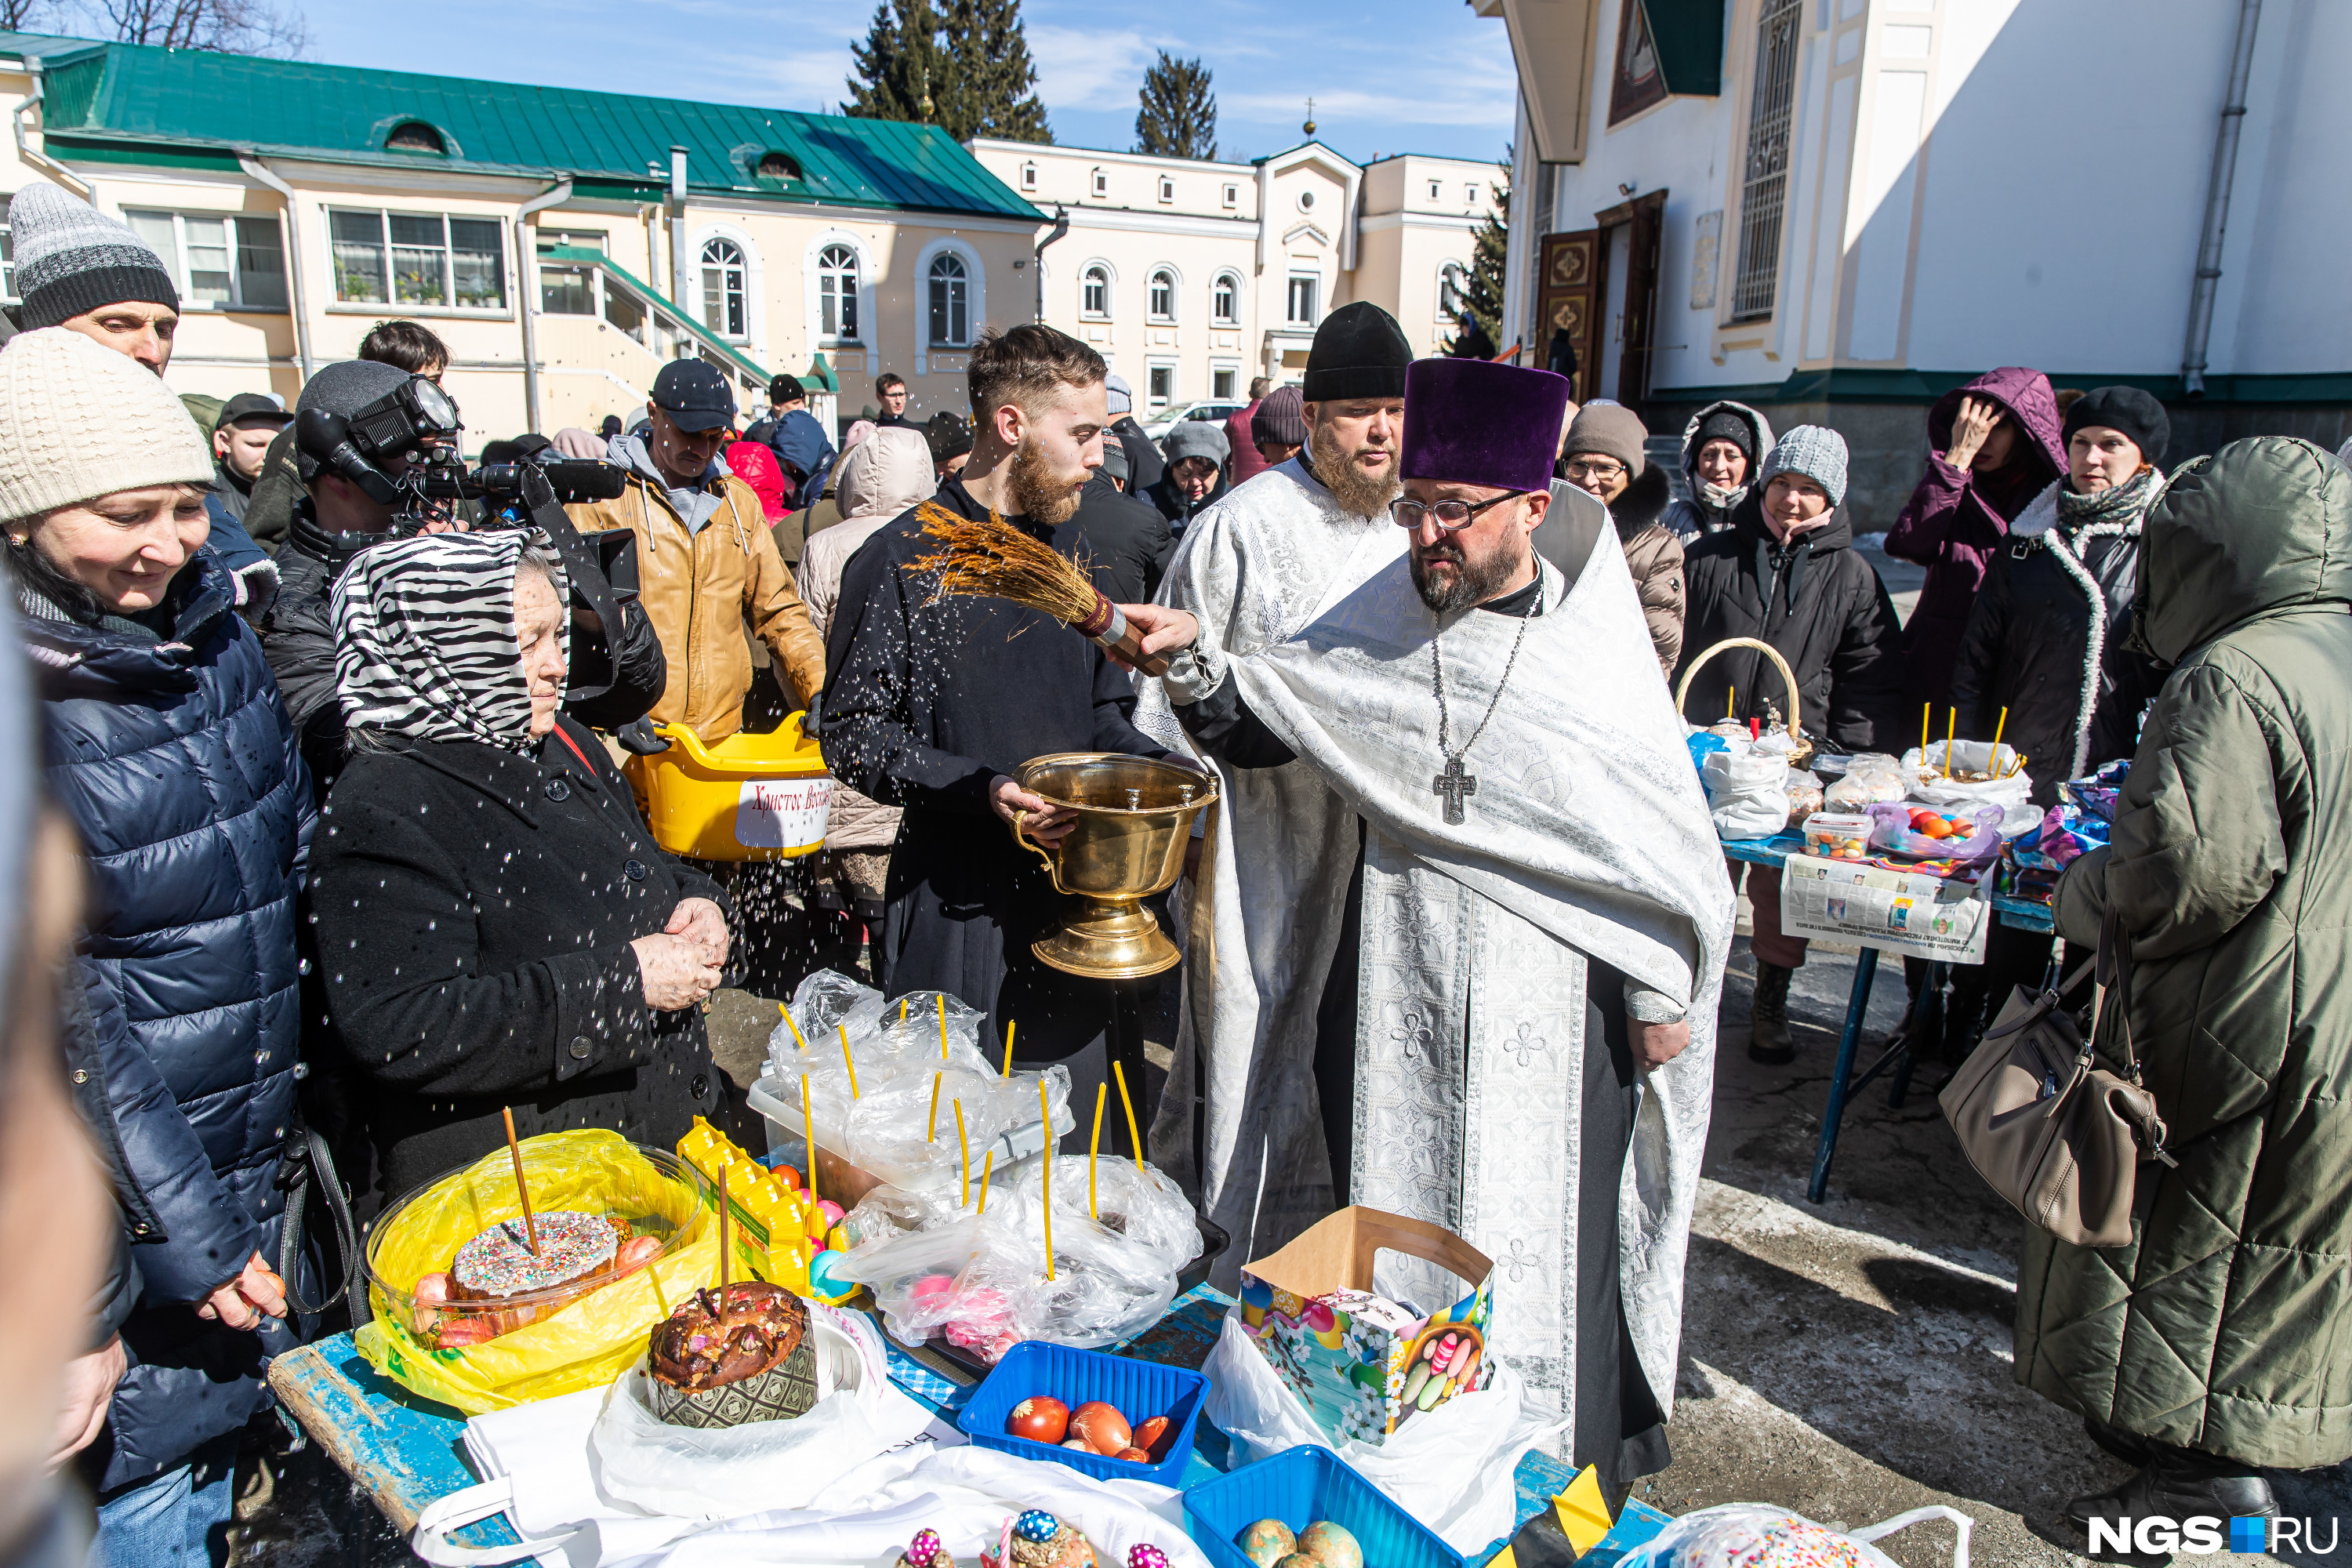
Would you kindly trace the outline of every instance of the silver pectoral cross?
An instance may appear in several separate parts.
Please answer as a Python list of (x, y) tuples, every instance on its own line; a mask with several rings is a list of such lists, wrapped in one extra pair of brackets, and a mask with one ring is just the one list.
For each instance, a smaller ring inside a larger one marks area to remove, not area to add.
[(1465, 798), (1477, 792), (1477, 778), (1465, 771), (1462, 757), (1454, 756), (1447, 759), (1445, 768), (1433, 778), (1433, 792), (1444, 797), (1443, 821), (1448, 825), (1463, 825), (1466, 820)]

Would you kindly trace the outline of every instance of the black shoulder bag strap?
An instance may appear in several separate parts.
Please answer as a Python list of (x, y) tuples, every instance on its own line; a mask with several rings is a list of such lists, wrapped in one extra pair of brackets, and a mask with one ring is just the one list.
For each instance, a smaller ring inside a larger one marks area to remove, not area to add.
[[(607, 668), (616, 679), (619, 668), (618, 647), (624, 626), (622, 613), (593, 548), (583, 539), (555, 496), (551, 484), (535, 464), (521, 464), (520, 490), (532, 524), (546, 533), (564, 563), (572, 594), (584, 600), (602, 624), (608, 652)], [(610, 678), (599, 685), (568, 687), (563, 700), (568, 703), (592, 700), (607, 692), (614, 681)]]
[[(355, 1228), (331, 1152), (319, 1132), (299, 1123), (289, 1133), (282, 1152), (279, 1181), (285, 1191), (278, 1272), (284, 1285), (289, 1308), (300, 1317), (321, 1314), (339, 1294), (348, 1300), (354, 1330), (370, 1320), (362, 1282), (362, 1258)], [(339, 1282), (315, 1304), (305, 1302), (298, 1288), (308, 1197), (314, 1180), (333, 1227), (341, 1273)]]

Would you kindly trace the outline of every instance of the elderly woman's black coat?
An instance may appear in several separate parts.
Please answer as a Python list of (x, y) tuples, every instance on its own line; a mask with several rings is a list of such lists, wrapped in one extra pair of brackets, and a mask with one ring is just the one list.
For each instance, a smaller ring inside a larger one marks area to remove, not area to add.
[(646, 1003), (632, 940), (661, 931), (681, 899), (725, 900), (716, 884), (656, 847), (641, 823), (629, 790), (596, 739), (566, 720), (563, 734), (546, 736), (532, 757), (473, 742), (398, 742), (394, 750), (355, 753), (331, 793), (313, 847), (308, 899), (331, 1024), (356, 1084), (353, 1098), (375, 1156), (374, 1198), (383, 1202), (503, 1144), (502, 1107), (511, 1105), (520, 1135), (584, 1127), (614, 1129), (642, 1143), (667, 1146), (724, 1101), (699, 1007), (657, 1013)]

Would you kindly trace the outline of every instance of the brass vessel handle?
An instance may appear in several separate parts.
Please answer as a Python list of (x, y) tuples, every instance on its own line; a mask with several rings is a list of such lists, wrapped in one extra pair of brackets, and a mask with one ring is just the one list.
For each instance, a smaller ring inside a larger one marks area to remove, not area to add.
[(1043, 847), (1027, 837), (1024, 832), (1025, 819), (1029, 813), (1017, 807), (1013, 813), (1011, 830), (1017, 842), (1037, 856), (1045, 865), (1055, 890), (1066, 894), (1071, 891), (1061, 883), (1058, 873), (1058, 861)]

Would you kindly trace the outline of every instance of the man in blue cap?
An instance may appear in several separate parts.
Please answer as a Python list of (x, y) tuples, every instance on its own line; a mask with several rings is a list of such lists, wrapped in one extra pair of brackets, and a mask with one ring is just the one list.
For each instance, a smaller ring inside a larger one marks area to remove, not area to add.
[(751, 488), (719, 464), (719, 450), (732, 438), (736, 404), (724, 376), (708, 362), (688, 358), (667, 363), (656, 377), (647, 409), (650, 426), (643, 436), (625, 435), (610, 442), (608, 457), (630, 471), (619, 498), (566, 508), (581, 532), (627, 527), (635, 532), (641, 604), (659, 637), (667, 665), (667, 687), (648, 715), (655, 724), (683, 722), (709, 744), (738, 732), (753, 674), (745, 625), (780, 665), (787, 695), (805, 710), (824, 685), (824, 652)]
[[(1298, 837), (1276, 879), (1244, 879), (1213, 844), (1191, 927), (1246, 958), (1193, 969), (1194, 1061), (1178, 1068), (1202, 1086), (1208, 1131), (1198, 1169), (1204, 1207), (1259, 1257), (1327, 1206), (1349, 1201), (1451, 1228), (1508, 1270), (1507, 1304), (1491, 1323), (1486, 1348), (1567, 1424), (1561, 1456), (1597, 1468), (1612, 1491), (1664, 1468), (1680, 1324), (1682, 1264), (1709, 1111), (1715, 1011), (1734, 915), (1717, 845), (1613, 530), (1591, 530), (1585, 557), (1565, 574), (1536, 551), (1569, 383), (1547, 372), (1453, 358), (1413, 362), (1404, 379), (1406, 422), (1385, 535), (1360, 546), (1376, 558), (1276, 641), (1243, 654), (1215, 645), (1184, 612), (1148, 605), (1128, 611), (1148, 650), (1175, 654), (1163, 683), (1176, 715), (1227, 776), (1270, 769), (1289, 774), (1292, 809), (1360, 825), (1334, 850), (1328, 834)], [(1239, 992), (1271, 981), (1292, 992), (1320, 983), (1315, 1039), (1260, 1035)], [(1395, 1283), (1424, 1307), (1448, 1303), (1460, 1286), (1403, 1269)], [(1244, 822), (1229, 803), (1236, 837), (1283, 825)]]

